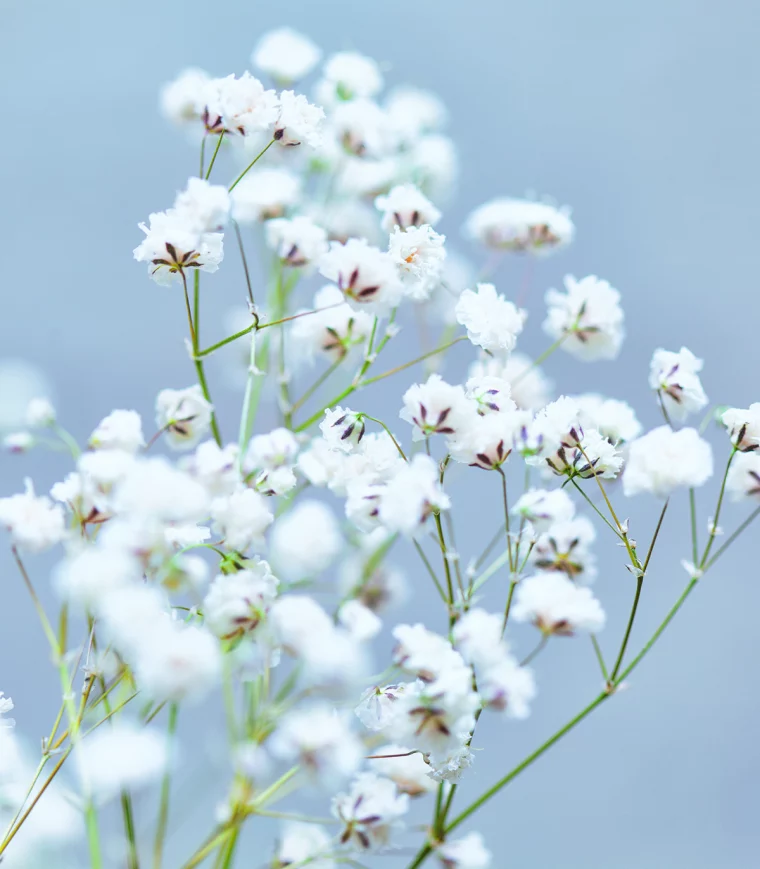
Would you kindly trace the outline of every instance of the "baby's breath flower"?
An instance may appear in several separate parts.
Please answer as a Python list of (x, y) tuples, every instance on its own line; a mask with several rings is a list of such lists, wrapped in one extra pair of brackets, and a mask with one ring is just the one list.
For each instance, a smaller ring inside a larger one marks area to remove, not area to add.
[(737, 449), (743, 452), (751, 452), (757, 450), (760, 445), (760, 403), (752, 403), (748, 409), (730, 408), (721, 413), (720, 420), (727, 429), (732, 443)]
[(156, 399), (156, 423), (159, 429), (166, 432), (166, 438), (170, 446), (175, 449), (189, 449), (199, 443), (209, 430), (211, 421), (212, 405), (204, 398), (201, 387), (197, 384), (182, 390), (169, 389), (161, 390)]
[(289, 170), (282, 168), (264, 168), (251, 170), (237, 185), (231, 193), (231, 215), (238, 223), (252, 223), (258, 221), (263, 221), (282, 216), (299, 201), (301, 190), (301, 180)]
[(624, 315), (619, 303), (620, 295), (608, 282), (591, 275), (578, 281), (570, 274), (564, 279), (565, 294), (552, 288), (546, 294), (548, 313), (543, 328), (552, 338), (563, 341), (563, 349), (580, 359), (586, 361), (613, 359), (618, 355), (624, 336)]
[(465, 230), (467, 235), (488, 247), (500, 250), (545, 254), (570, 243), (574, 235), (574, 226), (570, 218), (569, 209), (555, 207), (546, 203), (500, 197), (482, 205), (471, 214), (466, 223)]
[(5, 527), (10, 534), (13, 545), (24, 551), (38, 553), (50, 548), (63, 541), (66, 535), (63, 511), (59, 505), (55, 504), (46, 496), (36, 496), (31, 479), (26, 479), (25, 484), (25, 492), (0, 499), (0, 527)]
[(600, 604), (588, 588), (578, 586), (567, 577), (557, 573), (543, 573), (524, 580), (517, 586), (515, 602), (511, 613), (517, 621), (533, 622), (545, 635), (570, 636), (580, 630), (594, 632), (601, 630), (605, 623), (605, 616)]
[(369, 245), (365, 240), (351, 239), (344, 244), (332, 242), (329, 250), (319, 261), (319, 271), (325, 277), (335, 282), (349, 303), (359, 310), (363, 308), (378, 313), (390, 310), (400, 301), (403, 289), (397, 275), (396, 267), (389, 254)]
[(306, 77), (316, 66), (322, 55), (321, 49), (308, 37), (288, 27), (283, 27), (268, 32), (261, 37), (252, 54), (251, 61), (254, 66), (266, 73), (280, 85), (292, 84)]
[(498, 293), (493, 284), (480, 283), (475, 291), (467, 289), (461, 295), (456, 307), (457, 321), (467, 329), (469, 341), (489, 352), (507, 355), (514, 349), (517, 339), (523, 328), (526, 314)]
[(652, 430), (631, 443), (626, 469), (623, 475), (623, 488), (626, 495), (648, 493), (665, 499), (678, 487), (697, 487), (703, 485), (713, 474), (713, 462), (711, 446), (692, 428), (685, 428), (675, 432), (667, 425)]
[(282, 146), (298, 146), (304, 143), (312, 147), (318, 146), (322, 139), (322, 126), (325, 116), (323, 109), (310, 103), (305, 96), (286, 90), (279, 95), (279, 114), (274, 125), (274, 139)]
[(687, 348), (683, 347), (677, 353), (660, 349), (656, 350), (651, 360), (649, 382), (650, 387), (657, 392), (669, 417), (682, 422), (687, 416), (704, 408), (709, 403), (697, 373), (702, 369), (703, 362), (692, 354)]
[(394, 186), (387, 195), (378, 196), (375, 201), (376, 208), (382, 212), (382, 228), (390, 233), (396, 226), (403, 230), (412, 227), (420, 227), (424, 225), (435, 226), (441, 218), (441, 213), (419, 189), (413, 183)]

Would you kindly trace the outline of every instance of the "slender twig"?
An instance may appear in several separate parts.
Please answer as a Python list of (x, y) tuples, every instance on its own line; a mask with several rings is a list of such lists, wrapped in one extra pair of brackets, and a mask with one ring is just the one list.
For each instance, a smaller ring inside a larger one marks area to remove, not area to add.
[(447, 603), (446, 595), (432, 567), (419, 542), (414, 538), (412, 538), (412, 542), (433, 581), (443, 601)]
[(291, 411), (295, 412), (328, 380), (341, 364), (345, 357), (341, 357), (329, 366), (303, 394), (297, 401), (292, 404)]
[(251, 310), (254, 310), (255, 304), (249, 269), (245, 252), (242, 236), (237, 221), (231, 220), (234, 229), (243, 266), (249, 302)]
[[(211, 174), (225, 134), (225, 131), (222, 131), (218, 136), (216, 146), (213, 153), (212, 157), (207, 170), (205, 174), (205, 180), (208, 180)], [(204, 139), (205, 142), (205, 136)]]
[(521, 667), (527, 666), (547, 645), (550, 635), (548, 634), (544, 634), (536, 646), (520, 663)]
[(727, 480), (732, 462), (738, 451), (736, 447), (733, 447), (725, 468), (720, 489), (715, 515), (713, 518), (707, 543), (699, 565), (699, 569), (703, 569), (708, 558), (718, 531), (718, 523), (724, 499)]
[(275, 140), (274, 137), (264, 148), (241, 173), (228, 188), (229, 192), (232, 192), (248, 172), (269, 149), (274, 144)]
[(753, 511), (753, 512), (727, 539), (723, 545), (719, 548), (708, 562), (704, 566), (702, 570), (706, 572), (718, 559), (725, 551), (738, 537), (754, 520), (760, 513), (760, 506)]
[(609, 676), (601, 649), (596, 635), (592, 633), (590, 637), (595, 654), (600, 667), (601, 672), (606, 684), (609, 682)]
[(405, 363), (371, 378), (364, 380), (361, 385), (365, 386), (374, 383), (400, 372), (430, 357), (438, 354), (444, 352), (451, 347), (460, 342), (466, 340), (466, 336), (461, 336), (455, 339)]

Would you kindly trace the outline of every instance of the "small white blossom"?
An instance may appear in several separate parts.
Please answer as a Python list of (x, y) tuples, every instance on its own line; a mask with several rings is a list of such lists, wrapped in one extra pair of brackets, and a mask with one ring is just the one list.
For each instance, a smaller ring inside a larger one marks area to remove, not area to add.
[(596, 571), (594, 558), (590, 548), (596, 537), (594, 525), (587, 517), (581, 516), (572, 519), (554, 522), (548, 529), (538, 536), (531, 554), (531, 563), (542, 571), (563, 573), (573, 580), (589, 583), (595, 576)]
[[(395, 129), (404, 143), (412, 145), (425, 134), (435, 132), (444, 126), (448, 112), (441, 99), (431, 92), (414, 87), (403, 86), (393, 90), (388, 96), (385, 102), (385, 108)], [(432, 224), (434, 221), (424, 221)]]
[(713, 474), (712, 450), (708, 442), (702, 439), (696, 429), (685, 428), (675, 432), (668, 426), (662, 426), (652, 430), (631, 443), (626, 469), (623, 475), (623, 488), (626, 495), (648, 493), (660, 498), (666, 498), (678, 487), (697, 487), (703, 485)]
[(704, 408), (707, 404), (708, 400), (701, 383), (698, 372), (703, 368), (703, 361), (694, 356), (687, 348), (683, 347), (678, 353), (659, 349), (654, 352), (650, 365), (649, 386), (657, 392), (669, 417), (679, 422), (684, 420), (687, 416)]
[(91, 612), (98, 610), (102, 601), (111, 595), (114, 591), (140, 582), (142, 572), (136, 559), (123, 552), (102, 547), (86, 547), (68, 557), (57, 566), (53, 578), (55, 587), (63, 599)]
[(209, 432), (213, 407), (204, 397), (200, 386), (196, 384), (185, 389), (163, 389), (156, 397), (156, 422), (158, 429), (166, 432), (166, 440), (173, 449), (188, 449), (196, 445)]
[(626, 402), (613, 399), (609, 399), (593, 393), (589, 393), (572, 397), (579, 409), (579, 420), (584, 428), (597, 430), (614, 445), (630, 442), (640, 435), (642, 431), (642, 427), (636, 416), (635, 412)]
[[(332, 130), (345, 151), (354, 156), (364, 158), (360, 161), (348, 163), (356, 171), (362, 174), (376, 164), (385, 178), (384, 167), (390, 164), (381, 163), (374, 164), (366, 158), (373, 160), (383, 158), (393, 150), (395, 135), (388, 116), (378, 104), (369, 99), (357, 99), (341, 103), (334, 108), (330, 118)], [(356, 193), (370, 194), (374, 185), (370, 185), (361, 190), (355, 190)], [(346, 183), (343, 179), (342, 185), (345, 189)], [(387, 181), (392, 181), (392, 175)], [(382, 184), (386, 189), (388, 184)]]
[(325, 703), (297, 709), (285, 714), (271, 740), (272, 753), (287, 761), (297, 761), (312, 780), (329, 788), (338, 784), (353, 774), (360, 762), (363, 754), (362, 745), (351, 730), (346, 719)]
[(160, 96), (160, 103), (162, 112), (167, 119), (176, 124), (183, 125), (200, 121), (205, 107), (206, 88), (211, 77), (205, 71), (195, 68), (187, 68), (175, 79), (163, 86)]
[(726, 490), (735, 501), (745, 498), (760, 498), (760, 455), (756, 452), (745, 452), (733, 458), (726, 482)]
[(399, 276), (407, 296), (416, 301), (428, 299), (433, 291), (440, 283), (443, 277), (443, 267), (446, 255), (445, 236), (438, 234), (428, 225), (403, 229), (396, 227), (391, 234), (389, 245), (389, 255), (397, 267)]
[(216, 636), (226, 639), (252, 634), (265, 619), (268, 611), (276, 596), (278, 583), (266, 561), (258, 559), (246, 562), (245, 569), (228, 574), (220, 574), (214, 579), (204, 600), (203, 609), (205, 623)]
[(737, 449), (743, 452), (751, 452), (757, 450), (760, 445), (760, 403), (752, 403), (748, 409), (730, 408), (722, 413), (720, 418), (722, 423), (727, 428), (731, 442)]
[(473, 831), (460, 839), (450, 840), (441, 845), (437, 853), (445, 869), (487, 869), (491, 866), (492, 854), (485, 848), (481, 834)]
[(263, 545), (263, 537), (266, 530), (273, 521), (273, 515), (269, 508), (265, 497), (250, 489), (241, 489), (226, 497), (214, 499), (211, 505), (211, 514), (214, 524), (214, 529), (221, 535), (229, 549), (241, 552)]
[(575, 513), (575, 504), (564, 489), (555, 489), (550, 491), (543, 489), (531, 489), (523, 494), (512, 508), (512, 512), (530, 522), (538, 533), (546, 531), (552, 524), (573, 520)]
[(312, 310), (318, 312), (295, 319), (291, 325), (292, 347), (299, 357), (312, 361), (317, 354), (322, 354), (333, 363), (342, 359), (354, 348), (364, 344), (371, 331), (373, 319), (367, 312), (355, 310), (345, 302), (343, 295), (338, 288), (331, 284), (325, 286), (315, 294)]
[(551, 399), (551, 384), (539, 366), (535, 366), (528, 357), (520, 352), (511, 353), (505, 363), (501, 358), (484, 355), (470, 366), (469, 372), (470, 378), (490, 376), (494, 376), (504, 380), (510, 385), (510, 396), (519, 409), (536, 411), (548, 404)]
[(343, 828), (340, 834), (340, 842), (361, 850), (377, 850), (389, 845), (392, 831), (399, 826), (399, 822), (409, 809), (409, 795), (400, 793), (391, 779), (378, 776), (373, 773), (362, 773), (353, 781), (349, 792), (338, 794), (332, 801), (332, 811), (342, 824)]
[(552, 288), (546, 292), (547, 318), (543, 325), (545, 332), (555, 340), (562, 340), (562, 348), (583, 361), (615, 359), (621, 348), (624, 336), (624, 313), (619, 303), (620, 295), (608, 282), (591, 275), (579, 280), (569, 275), (564, 278), (565, 293)]
[(229, 444), (224, 447), (219, 447), (214, 440), (208, 440), (198, 446), (193, 454), (182, 461), (181, 466), (187, 472), (204, 487), (210, 496), (216, 497), (233, 494), (241, 479), (238, 470), (238, 448), (236, 444)]
[(5, 527), (11, 536), (12, 544), (21, 550), (33, 553), (39, 553), (61, 542), (66, 536), (63, 510), (46, 496), (36, 496), (31, 480), (27, 479), (25, 483), (25, 492), (0, 499), (0, 527)]
[(76, 746), (75, 757), (79, 775), (85, 792), (102, 801), (116, 797), (121, 791), (138, 789), (158, 780), (163, 774), (168, 764), (168, 749), (166, 738), (155, 730), (137, 727), (133, 724), (118, 721), (109, 727), (101, 728)]
[(415, 690), (414, 683), (389, 684), (383, 687), (375, 686), (366, 689), (354, 711), (357, 717), (368, 730), (378, 732), (385, 730), (392, 720), (395, 714), (395, 706), (397, 698), (406, 691)]
[(594, 632), (601, 630), (605, 623), (605, 615), (600, 604), (589, 588), (576, 585), (572, 580), (558, 573), (543, 573), (523, 580), (518, 584), (512, 614), (517, 621), (534, 623), (545, 635), (570, 636), (580, 630)]
[(129, 453), (136, 453), (145, 443), (142, 431), (142, 422), (138, 413), (130, 410), (115, 410), (104, 418), (90, 436), (88, 444), (92, 449), (111, 449), (122, 450)]
[(466, 384), (466, 397), (474, 403), (478, 414), (482, 416), (492, 413), (503, 413), (512, 411), (516, 409), (515, 402), (511, 400), (511, 388), (508, 382), (501, 377), (486, 375), (469, 378)]
[(392, 309), (400, 301), (403, 289), (397, 275), (396, 267), (389, 254), (369, 245), (363, 240), (351, 239), (344, 244), (332, 242), (329, 251), (320, 259), (319, 270), (322, 275), (336, 283), (348, 302), (359, 310), (364, 309), (379, 313)]
[(394, 663), (406, 672), (427, 682), (432, 681), (448, 669), (462, 667), (464, 663), (462, 656), (452, 646), (449, 640), (429, 630), (423, 624), (419, 623), (414, 625), (400, 624), (393, 631), (393, 635), (397, 642), (393, 654)]
[(17, 432), (6, 435), (2, 441), (3, 448), (8, 452), (14, 454), (21, 454), (30, 450), (36, 443), (34, 436), (28, 432)]
[(431, 513), (449, 509), (451, 502), (438, 481), (438, 469), (436, 463), (426, 455), (416, 455), (409, 464), (404, 464), (393, 478), (385, 486), (379, 506), (379, 519), (386, 529), (410, 535), (415, 534), (425, 522)]
[(320, 429), (323, 437), (331, 449), (341, 451), (345, 453), (350, 453), (360, 444), (365, 432), (365, 425), (363, 415), (339, 406), (325, 410), (325, 418), (320, 424)]
[(339, 554), (343, 546), (343, 539), (334, 515), (328, 507), (317, 501), (305, 499), (277, 520), (270, 538), (270, 549), (272, 561), (281, 574), (290, 579), (301, 579), (317, 575), (330, 566)]
[(375, 201), (376, 208), (382, 212), (381, 227), (390, 234), (396, 226), (403, 230), (412, 227), (420, 227), (424, 225), (435, 226), (441, 218), (441, 213), (419, 189), (414, 184), (406, 184), (393, 187), (388, 194), (377, 197)]
[(318, 63), (322, 55), (321, 49), (310, 39), (302, 34), (288, 27), (283, 27), (268, 32), (261, 37), (254, 50), (251, 57), (252, 64), (269, 75), (281, 85), (289, 85), (307, 76)]
[(448, 448), (452, 458), (456, 461), (489, 470), (500, 468), (511, 454), (516, 436), (530, 421), (530, 413), (514, 410), (503, 413), (493, 413), (483, 416), (476, 413), (471, 416), (464, 425), (460, 426), (454, 436), (449, 438)]
[(359, 97), (373, 97), (382, 89), (383, 79), (379, 67), (373, 59), (355, 52), (338, 52), (328, 57), (323, 70), (323, 80), (318, 87), (320, 94), (333, 95), (333, 99), (349, 100)]
[(56, 420), (56, 414), (55, 409), (50, 401), (46, 398), (35, 398), (30, 401), (26, 411), (26, 425), (32, 428), (45, 428), (54, 424)]
[(403, 397), (404, 406), (399, 417), (413, 425), (413, 437), (415, 441), (423, 440), (434, 434), (455, 435), (459, 428), (466, 420), (470, 410), (464, 391), (461, 386), (454, 386), (447, 383), (437, 374), (432, 374), (424, 384), (414, 384), (405, 393)]
[(227, 188), (222, 185), (214, 185), (203, 179), (195, 177), (190, 177), (187, 183), (186, 189), (178, 194), (175, 201), (173, 213), (183, 220), (187, 228), (200, 234), (215, 232), (225, 225), (229, 216), (230, 208), (230, 198)]
[(526, 313), (497, 293), (493, 284), (479, 283), (475, 291), (467, 289), (461, 295), (456, 307), (457, 321), (467, 329), (469, 341), (489, 352), (507, 355), (515, 348), (517, 337), (522, 331)]
[(325, 119), (325, 113), (321, 107), (311, 104), (305, 96), (287, 90), (280, 93), (280, 108), (279, 115), (274, 125), (274, 139), (282, 146), (298, 146), (304, 143), (312, 147), (318, 146), (322, 139), (322, 125)]
[(292, 864), (299, 865), (306, 865), (311, 869), (335, 869), (336, 865), (329, 855), (333, 852), (334, 848), (331, 837), (317, 824), (290, 821), (284, 825), (276, 853), (276, 865), (284, 869)]
[(178, 469), (161, 457), (132, 462), (124, 478), (116, 487), (112, 498), (115, 512), (160, 522), (196, 522), (206, 517), (209, 507), (208, 494), (201, 484), (194, 480), (186, 473)]
[(341, 606), (338, 612), (338, 622), (344, 626), (351, 636), (359, 642), (365, 642), (374, 638), (380, 631), (382, 627), (382, 622), (374, 613), (358, 600), (354, 599), (348, 601)]
[(546, 254), (570, 243), (574, 235), (574, 228), (568, 209), (555, 207), (546, 203), (508, 198), (498, 198), (484, 204), (471, 213), (465, 225), (466, 234), (487, 247), (501, 250), (539, 254)]
[(301, 182), (297, 175), (283, 168), (252, 169), (231, 192), (232, 217), (240, 223), (244, 224), (268, 220), (282, 216), (299, 201)]
[(306, 267), (319, 260), (328, 251), (327, 232), (307, 217), (297, 216), (291, 219), (277, 218), (267, 221), (265, 233), (267, 244), (282, 262), (288, 266), (300, 268)]
[(135, 261), (147, 263), (149, 276), (157, 283), (167, 285), (186, 277), (188, 270), (198, 268), (209, 273), (216, 272), (223, 258), (222, 234), (214, 232), (200, 232), (184, 214), (172, 210), (150, 214), (148, 225), (142, 223), (138, 226), (145, 234), (145, 239), (133, 250)]
[(246, 71), (239, 77), (232, 75), (210, 81), (207, 87), (206, 125), (209, 132), (219, 132), (236, 133), (242, 136), (249, 136), (257, 133), (270, 132), (277, 117), (279, 104), (274, 90), (267, 90), (259, 80)]
[(381, 775), (391, 779), (396, 785), (400, 793), (407, 794), (411, 797), (421, 796), (436, 789), (436, 784), (429, 776), (429, 768), (421, 754), (417, 752), (411, 753), (404, 747), (392, 744), (387, 744), (373, 751), (372, 769)]

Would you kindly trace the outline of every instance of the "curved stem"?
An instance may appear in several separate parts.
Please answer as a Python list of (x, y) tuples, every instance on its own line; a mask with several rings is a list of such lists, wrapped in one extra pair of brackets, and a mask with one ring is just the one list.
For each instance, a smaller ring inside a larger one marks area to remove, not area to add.
[(240, 174), (229, 187), (227, 191), (231, 192), (238, 185), (248, 172), (269, 149), (274, 144), (275, 140), (274, 137)]

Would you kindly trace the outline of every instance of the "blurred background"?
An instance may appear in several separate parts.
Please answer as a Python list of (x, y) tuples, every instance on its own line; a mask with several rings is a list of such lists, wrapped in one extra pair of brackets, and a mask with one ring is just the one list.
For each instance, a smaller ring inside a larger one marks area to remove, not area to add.
[[(310, 35), (328, 52), (352, 47), (382, 61), (389, 84), (409, 83), (433, 90), (446, 101), (461, 164), (455, 198), (446, 206), (442, 229), (460, 251), (481, 256), (460, 237), (460, 225), (471, 208), (496, 195), (548, 194), (573, 208), (578, 240), (567, 250), (535, 264), (528, 305), (533, 314), (520, 348), (535, 356), (547, 345), (540, 331), (543, 292), (569, 273), (603, 276), (622, 292), (629, 337), (617, 363), (585, 365), (558, 354), (546, 364), (559, 392), (601, 391), (630, 400), (647, 428), (660, 423), (646, 380), (651, 352), (685, 345), (706, 361), (703, 382), (713, 403), (745, 406), (758, 399), (756, 212), (760, 197), (758, 112), (760, 7), (742, 0), (641, 0), (637, 3), (469, 0), (366, 3), (302, 0), (275, 4), (187, 0), (59, 3), (3, 0), (1, 16), (0, 84), (6, 131), (0, 168), (0, 224), (5, 255), (0, 286), (0, 360), (26, 359), (46, 373), (62, 423), (82, 441), (113, 407), (136, 408), (150, 421), (156, 391), (194, 382), (182, 341), (186, 328), (180, 292), (154, 285), (131, 256), (147, 213), (167, 207), (197, 165), (197, 150), (158, 114), (158, 88), (186, 66), (201, 66), (216, 76), (242, 72), (261, 33), (286, 23)], [(593, 715), (480, 813), (471, 828), (481, 830), (500, 867), (583, 869), (737, 869), (757, 865), (760, 746), (757, 737), (760, 585), (754, 557), (758, 531), (751, 531), (714, 569), (625, 690)], [(580, 640), (553, 642), (535, 664), (540, 693), (527, 722), (487, 719), (476, 741), (483, 751), (462, 791), (471, 799), (509, 769), (593, 697), (600, 686), (590, 647)], [(16, 701), (15, 718), (32, 745), (49, 726), (56, 683), (33, 612), (7, 554), (0, 549), (0, 689)], [(688, 513), (684, 497), (672, 507), (648, 578), (631, 649), (639, 648), (688, 580), (678, 561), (688, 553)], [(613, 544), (602, 539), (597, 590), (610, 616), (602, 644), (611, 657), (629, 609), (634, 584)], [(0, 494), (16, 492), (30, 473), (43, 492), (68, 469), (64, 457), (39, 452), (0, 459)], [(479, 552), (499, 506), (496, 480), (491, 493), (465, 502), (456, 515), (460, 548), (468, 555)], [(206, 335), (224, 335), (226, 312), (241, 300), (240, 276), (206, 282)], [(427, 579), (408, 557), (408, 574), (415, 591), (411, 618), (433, 619)], [(659, 506), (644, 498), (626, 503), (636, 537), (649, 539)], [(231, 431), (240, 395), (212, 368), (220, 416)], [(411, 373), (383, 386), (381, 416), (393, 420)], [(499, 290), (514, 299), (524, 269), (521, 261), (506, 264), (495, 277)], [(171, 845), (176, 863), (202, 833), (186, 822)], [(239, 865), (257, 867), (269, 859), (259, 840), (252, 839)], [(50, 562), (39, 557), (32, 566), (45, 599)], [(448, 360), (447, 377), (463, 378), (468, 353)], [(378, 857), (372, 866), (404, 867), (408, 855)], [(399, 362), (411, 356), (412, 331), (394, 347)], [(746, 511), (729, 508), (721, 525), (731, 530)], [(717, 466), (724, 462), (725, 439), (713, 431)], [(198, 808), (194, 790), (181, 809), (187, 822)], [(700, 534), (705, 535), (712, 494), (700, 511)], [(14, 389), (0, 376), (0, 406)], [(526, 652), (534, 640), (527, 634), (515, 643)]]

